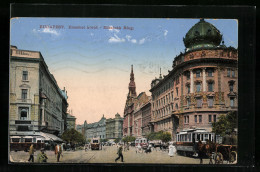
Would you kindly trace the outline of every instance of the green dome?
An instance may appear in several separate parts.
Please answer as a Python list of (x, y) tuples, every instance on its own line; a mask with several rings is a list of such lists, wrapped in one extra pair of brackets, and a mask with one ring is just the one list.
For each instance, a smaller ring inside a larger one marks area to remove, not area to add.
[(186, 38), (183, 38), (184, 43), (187, 50), (191, 50), (200, 48), (205, 47), (218, 47), (222, 39), (222, 36), (217, 28), (211, 24), (201, 19), (198, 23), (193, 26), (187, 33), (185, 37)]

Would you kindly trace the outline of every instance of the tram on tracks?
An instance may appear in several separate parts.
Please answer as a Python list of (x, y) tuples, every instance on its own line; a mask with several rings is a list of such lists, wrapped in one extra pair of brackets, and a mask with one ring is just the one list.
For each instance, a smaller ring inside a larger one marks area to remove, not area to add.
[(204, 129), (187, 129), (189, 130), (184, 130), (178, 133), (177, 134), (176, 141), (176, 145), (177, 153), (181, 155), (188, 156), (192, 156), (196, 151), (196, 144), (197, 144), (199, 140), (203, 143), (205, 144), (207, 140), (208, 141), (215, 142), (215, 134), (211, 132), (208, 132)]
[(184, 130), (178, 133), (177, 134), (176, 141), (176, 145), (177, 153), (181, 155), (188, 156), (192, 156), (198, 152), (198, 144), (202, 144), (204, 153), (209, 159), (210, 157), (210, 163), (214, 163), (212, 161), (213, 158), (215, 160), (215, 164), (219, 164), (223, 163), (224, 160), (228, 162), (229, 163), (236, 163), (237, 161), (237, 145), (233, 143), (226, 144), (221, 141), (220, 141), (222, 137), (214, 134), (216, 133), (209, 132), (204, 129), (187, 129), (189, 130)]

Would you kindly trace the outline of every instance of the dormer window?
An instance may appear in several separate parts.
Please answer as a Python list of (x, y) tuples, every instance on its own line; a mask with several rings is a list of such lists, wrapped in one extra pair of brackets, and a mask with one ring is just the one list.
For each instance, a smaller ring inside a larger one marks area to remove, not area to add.
[(195, 31), (194, 35), (196, 36), (200, 36), (200, 35), (199, 31)]
[(208, 29), (207, 34), (207, 35), (211, 35), (212, 31), (211, 33), (211, 29)]

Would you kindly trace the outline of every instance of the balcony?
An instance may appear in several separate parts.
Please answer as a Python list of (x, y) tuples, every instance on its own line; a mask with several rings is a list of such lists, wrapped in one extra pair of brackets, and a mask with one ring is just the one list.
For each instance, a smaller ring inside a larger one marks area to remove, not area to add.
[(17, 103), (30, 103), (31, 105), (32, 101), (31, 99), (30, 99), (17, 99)]
[(31, 125), (31, 121), (29, 120), (15, 120), (15, 124), (22, 124), (27, 125)]

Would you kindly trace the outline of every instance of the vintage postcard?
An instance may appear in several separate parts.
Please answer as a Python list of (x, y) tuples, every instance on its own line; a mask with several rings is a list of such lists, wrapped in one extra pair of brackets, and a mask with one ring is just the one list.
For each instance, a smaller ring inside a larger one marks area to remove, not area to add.
[(238, 19), (184, 18), (52, 18), (22, 17), (10, 19), (10, 91), (9, 114), (9, 159), (11, 163), (90, 163), (137, 164), (141, 163), (152, 164), (237, 164), (237, 152), (238, 87)]

